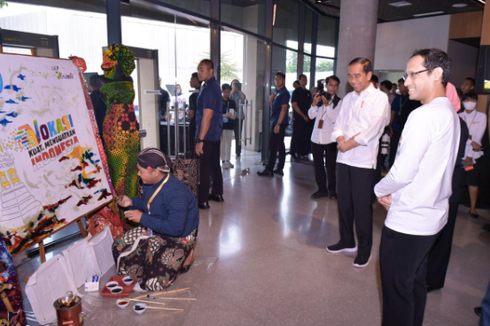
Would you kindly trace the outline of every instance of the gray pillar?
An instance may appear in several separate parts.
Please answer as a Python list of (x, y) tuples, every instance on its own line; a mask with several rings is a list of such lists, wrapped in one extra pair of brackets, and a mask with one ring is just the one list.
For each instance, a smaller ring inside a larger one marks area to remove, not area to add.
[[(273, 83), (272, 74), (272, 46), (270, 42), (266, 45), (265, 55), (263, 59), (265, 63), (264, 92), (264, 100), (262, 114), (263, 119), (262, 120), (261, 157), (261, 161), (266, 161), (268, 157), (269, 142), (270, 110), (269, 100), (271, 93), (271, 84)], [(271, 40), (273, 36), (273, 27), (272, 23), (273, 11), (273, 0), (266, 0), (265, 11), (265, 36)]]
[[(214, 64), (214, 71), (215, 77), (219, 84), (221, 84), (220, 75), (221, 68), (220, 67), (221, 63), (220, 59), (221, 49), (221, 23), (210, 23), (211, 33), (211, 37), (210, 58)], [(220, 0), (211, 0), (211, 18), (215, 20), (220, 22)]]
[(357, 57), (366, 57), (374, 63), (378, 6), (378, 0), (341, 0), (340, 20), (337, 71), (337, 75), (341, 81), (341, 86), (339, 89), (339, 95), (343, 97), (344, 95), (352, 90), (348, 82), (348, 78), (347, 74), (349, 61)]
[(120, 0), (107, 0), (106, 6), (107, 16), (108, 45), (109, 46), (113, 44), (122, 44), (122, 38), (121, 15), (121, 4)]

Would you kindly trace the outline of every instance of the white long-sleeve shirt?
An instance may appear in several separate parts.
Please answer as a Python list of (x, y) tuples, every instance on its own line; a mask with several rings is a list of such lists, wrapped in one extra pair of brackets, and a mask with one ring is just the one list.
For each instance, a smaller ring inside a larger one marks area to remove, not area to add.
[(390, 106), (387, 95), (383, 92), (374, 88), (371, 83), (368, 88), (359, 95), (354, 91), (347, 94), (343, 99), (342, 108), (337, 117), (332, 135), (332, 140), (335, 141), (339, 137), (343, 135), (346, 141), (358, 133), (361, 132), (354, 140), (361, 145), (343, 153), (339, 151), (336, 162), (362, 168), (375, 169), (379, 143), (379, 139), (383, 133), (384, 129), (390, 122)]
[(449, 199), (452, 192), (452, 177), (459, 145), (460, 131), (460, 125), (459, 120), (449, 99), (445, 97), (438, 97), (429, 103), (420, 107), (410, 114), (401, 136), (394, 164), (387, 175), (375, 187), (375, 193), (379, 198), (392, 194), (392, 202), (385, 223), (387, 227), (401, 233), (424, 236), (437, 234), (447, 222)]
[(471, 137), (467, 139), (465, 150), (465, 157), (470, 157), (475, 160), (484, 155), (483, 151), (474, 151), (471, 144), (473, 141), (482, 146), (482, 139), (485, 132), (487, 123), (487, 119), (486, 114), (479, 112), (475, 109), (474, 111), (469, 114), (465, 111), (458, 115), (465, 121), (467, 125), (469, 130), (469, 134)]
[[(314, 129), (312, 133), (311, 140), (313, 143), (325, 145), (334, 142), (332, 139), (332, 134), (334, 129), (334, 125), (337, 118), (339, 112), (342, 106), (342, 100), (340, 100), (335, 108), (332, 101), (328, 106), (323, 105), (320, 107), (314, 106), (312, 105), (308, 111), (308, 115), (310, 119), (315, 119)], [(321, 129), (317, 128), (320, 120), (323, 120), (323, 125)]]

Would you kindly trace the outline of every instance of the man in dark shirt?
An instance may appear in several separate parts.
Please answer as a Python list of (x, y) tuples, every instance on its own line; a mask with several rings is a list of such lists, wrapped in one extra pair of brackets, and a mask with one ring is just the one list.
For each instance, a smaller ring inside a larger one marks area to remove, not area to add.
[(195, 119), (195, 115), (197, 108), (197, 98), (199, 94), (201, 86), (197, 71), (191, 75), (190, 83), (190, 87), (195, 89), (189, 98), (189, 106), (187, 114), (190, 120), (188, 129), (189, 133), (187, 138), (188, 140), (188, 147), (192, 157), (195, 150), (196, 123)]
[(307, 78), (303, 73), (299, 77), (299, 84), (301, 85), (294, 90), (292, 96), (293, 118), (293, 131), (290, 149), (291, 157), (298, 159), (307, 157), (310, 152), (312, 127), (307, 114), (312, 100), (310, 91), (306, 88), (307, 82)]
[(475, 86), (476, 82), (474, 78), (468, 77), (463, 82), (461, 86), (461, 91), (462, 89), (463, 94), (471, 93), (475, 91)]
[(106, 112), (107, 110), (106, 106), (101, 97), (101, 94), (99, 88), (95, 82), (97, 75), (90, 76), (90, 86), (92, 90), (90, 94), (91, 99), (94, 111), (97, 124), (99, 131), (100, 138), (104, 147), (105, 145), (103, 135), (103, 123), (106, 116)]
[(414, 101), (409, 98), (408, 89), (404, 84), (403, 78), (398, 80), (398, 85), (401, 95), (397, 95), (393, 101), (391, 107), (391, 116), (390, 131), (391, 135), (390, 146), (390, 152), (389, 163), (390, 167), (393, 165), (395, 158), (401, 134), (404, 126), (407, 120), (410, 113), (422, 104), (418, 101)]
[(160, 94), (158, 99), (158, 103), (160, 120), (164, 120), (166, 119), (167, 105), (170, 101), (170, 96), (168, 92), (164, 89), (161, 87), (162, 81), (161, 77), (160, 79), (159, 77), (160, 89)]
[[(196, 124), (196, 140), (195, 151), (200, 159), (200, 178), (199, 201), (199, 208), (204, 209), (209, 209), (208, 199), (223, 203), (223, 183), (220, 162), (220, 139), (223, 127), (222, 110), (222, 100), (221, 89), (214, 76), (214, 65), (211, 60), (205, 59), (200, 62), (198, 69), (199, 80), (205, 83), (197, 99)], [(209, 194), (210, 177), (213, 177), (213, 186), (211, 194)]]
[[(265, 170), (256, 172), (260, 176), (267, 176), (272, 177), (274, 172), (280, 175), (283, 175), (283, 171), (285, 160), (285, 147), (284, 142), (285, 130), (289, 122), (288, 110), (290, 97), (289, 92), (285, 87), (285, 73), (277, 72), (275, 78), (276, 90), (276, 94), (271, 95), (270, 99), (271, 111), (270, 117), (271, 129), (269, 148), (269, 158)], [(278, 150), (279, 152), (279, 160), (276, 171), (274, 168)]]

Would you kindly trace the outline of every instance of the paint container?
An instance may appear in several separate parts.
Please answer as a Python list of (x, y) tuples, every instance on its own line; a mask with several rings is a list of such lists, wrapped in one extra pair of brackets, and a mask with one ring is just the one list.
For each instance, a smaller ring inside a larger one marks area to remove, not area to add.
[(83, 317), (81, 316), (82, 310), (82, 301), (80, 297), (76, 296), (71, 302), (69, 306), (66, 306), (63, 301), (64, 297), (56, 300), (53, 304), (54, 308), (55, 308), (58, 322), (58, 326), (83, 326)]
[(111, 287), (110, 292), (113, 294), (122, 294), (123, 290), (123, 287), (121, 286), (116, 286), (112, 288)]
[(105, 286), (109, 291), (117, 286), (119, 286), (119, 283), (116, 281), (112, 281), (108, 282)]
[(147, 308), (147, 307), (145, 303), (136, 303), (133, 307), (133, 311), (137, 313), (137, 314), (141, 314), (145, 312)]
[(123, 278), (123, 283), (126, 285), (130, 285), (132, 284), (134, 280), (131, 277), (127, 276)]
[(122, 309), (123, 309), (127, 307), (129, 303), (129, 300), (126, 298), (122, 298), (124, 299), (118, 299), (116, 302), (117, 306)]

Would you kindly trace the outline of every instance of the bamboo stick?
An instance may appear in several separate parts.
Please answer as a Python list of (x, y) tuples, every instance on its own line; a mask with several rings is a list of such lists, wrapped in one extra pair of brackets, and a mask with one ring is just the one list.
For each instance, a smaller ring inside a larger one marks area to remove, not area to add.
[(161, 310), (177, 311), (184, 311), (183, 309), (171, 308), (164, 308), (150, 307), (146, 307), (146, 309)]
[(150, 301), (140, 300), (132, 299), (128, 299), (128, 301), (141, 302), (148, 303), (152, 304), (165, 305), (165, 303), (154, 302)]
[(183, 288), (185, 289), (181, 289), (170, 291), (163, 291), (152, 293), (150, 293), (144, 294), (134, 298), (135, 299), (143, 298), (144, 297), (155, 296), (166, 295), (168, 294), (181, 292), (191, 289), (189, 288)]
[(177, 298), (165, 297), (161, 297), (158, 299), (169, 300), (175, 300), (190, 301), (194, 301), (197, 299), (195, 298)]

